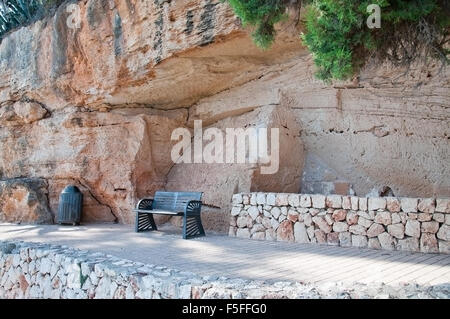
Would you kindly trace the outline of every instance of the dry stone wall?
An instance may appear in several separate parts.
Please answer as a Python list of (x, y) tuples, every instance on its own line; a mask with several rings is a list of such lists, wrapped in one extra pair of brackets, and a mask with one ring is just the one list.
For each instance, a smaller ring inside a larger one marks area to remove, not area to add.
[(171, 269), (163, 266), (143, 264), (103, 254), (73, 249), (66, 246), (58, 246), (36, 243), (0, 241), (0, 299), (24, 298), (67, 299), (143, 299), (178, 298), (182, 299), (243, 298), (356, 298), (449, 298), (449, 285), (423, 286), (408, 283), (397, 286), (378, 284), (367, 285), (360, 283), (343, 284), (337, 283), (312, 284), (292, 282), (278, 282), (270, 284), (266, 282), (208, 276), (202, 277), (193, 273)]
[(365, 198), (353, 196), (292, 194), (282, 193), (242, 193), (233, 195), (233, 206), (230, 219), (229, 236), (266, 240), (272, 240), (302, 243), (313, 243), (343, 246), (367, 247), (374, 249), (399, 250), (428, 253), (450, 253), (450, 199), (381, 197)]

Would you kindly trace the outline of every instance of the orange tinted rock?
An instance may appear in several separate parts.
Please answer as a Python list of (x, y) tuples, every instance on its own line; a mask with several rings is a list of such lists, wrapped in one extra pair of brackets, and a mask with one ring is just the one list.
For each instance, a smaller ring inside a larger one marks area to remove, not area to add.
[(343, 209), (341, 210), (335, 210), (332, 215), (332, 218), (336, 221), (341, 221), (345, 220), (347, 215), (347, 211)]
[(48, 185), (46, 181), (42, 179), (37, 179), (21, 178), (19, 179), (13, 179), (4, 181), (0, 181), (0, 221), (6, 222), (23, 223), (33, 223), (37, 224), (48, 223), (53, 223), (53, 217), (48, 206), (47, 195), (48, 197)]
[(287, 241), (291, 242), (294, 241), (294, 237), (292, 221), (286, 220), (282, 222), (277, 229), (277, 240), (280, 241)]

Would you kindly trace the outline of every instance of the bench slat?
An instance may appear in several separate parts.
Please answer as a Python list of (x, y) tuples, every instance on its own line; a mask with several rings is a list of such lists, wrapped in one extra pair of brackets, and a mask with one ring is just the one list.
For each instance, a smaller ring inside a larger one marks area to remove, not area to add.
[(165, 192), (157, 191), (154, 197), (153, 208), (155, 209), (171, 211), (184, 211), (187, 203), (191, 200), (201, 200), (202, 192)]
[(185, 213), (181, 212), (176, 212), (164, 210), (159, 209), (151, 210), (134, 209), (133, 211), (135, 212), (142, 213), (154, 214), (169, 215), (179, 215), (181, 216)]

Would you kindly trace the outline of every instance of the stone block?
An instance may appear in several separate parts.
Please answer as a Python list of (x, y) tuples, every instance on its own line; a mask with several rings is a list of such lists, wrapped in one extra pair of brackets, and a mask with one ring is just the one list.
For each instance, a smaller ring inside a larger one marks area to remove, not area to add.
[(315, 239), (315, 228), (314, 226), (311, 226), (307, 227), (307, 233), (309, 238), (312, 243), (313, 239)]
[(421, 232), (424, 233), (430, 233), (434, 234), (438, 232), (439, 228), (439, 223), (435, 221), (428, 221), (426, 222), (422, 222), (421, 225)]
[(325, 202), (326, 196), (322, 195), (311, 195), (312, 205), (312, 207), (317, 209), (321, 209), (326, 207), (326, 200)]
[[(297, 211), (291, 209), (291, 210), (288, 211), (288, 214), (287, 219), (294, 223), (298, 221), (299, 221), (299, 213), (298, 215)], [(301, 221), (303, 221), (302, 219)]]
[(349, 199), (351, 199), (351, 210), (357, 211), (359, 208), (359, 198), (355, 196), (353, 196)]
[(349, 226), (356, 224), (357, 224), (359, 218), (356, 212), (352, 211), (351, 211), (347, 213), (346, 217), (346, 221)]
[(249, 208), (248, 211), (249, 216), (254, 220), (258, 217), (260, 213), (257, 207), (255, 206), (253, 206)]
[[(300, 198), (300, 207), (308, 208), (312, 207), (312, 205), (311, 196), (307, 195), (301, 195)], [(321, 208), (323, 207), (319, 207), (317, 208)]]
[(393, 236), (392, 236), (386, 232), (383, 232), (377, 236), (379, 241), (382, 248), (382, 249), (389, 250), (394, 250), (395, 246), (395, 244)]
[(309, 214), (305, 214), (303, 218), (303, 220), (306, 226), (308, 226), (308, 227), (312, 225), (312, 216)]
[(442, 240), (446, 241), (450, 241), (450, 226), (445, 224), (441, 226), (437, 234), (437, 237)]
[(368, 209), (368, 199), (366, 198), (359, 198), (359, 210), (362, 211), (367, 211)]
[(424, 253), (435, 253), (439, 252), (438, 246), (438, 242), (436, 238), (435, 234), (426, 233), (422, 233), (421, 237), (420, 238), (420, 251)]
[(247, 228), (238, 228), (236, 231), (236, 237), (243, 238), (250, 238), (250, 230)]
[(250, 205), (254, 206), (257, 205), (257, 201), (256, 200), (257, 198), (257, 194), (255, 193), (251, 193), (250, 196)]
[(279, 222), (277, 219), (272, 218), (271, 221), (271, 227), (273, 230), (277, 230), (277, 227), (278, 229), (280, 223)]
[(265, 205), (266, 203), (266, 194), (264, 193), (257, 193), (256, 198), (256, 203), (259, 205)]
[(343, 222), (335, 222), (333, 225), (333, 231), (338, 233), (341, 232), (347, 232), (349, 227), (347, 223)]
[(343, 221), (345, 220), (347, 215), (347, 211), (343, 209), (337, 209), (332, 213), (332, 217), (334, 221)]
[(339, 233), (332, 232), (328, 234), (327, 235), (327, 243), (328, 245), (337, 246), (339, 245)]
[(293, 207), (299, 207), (300, 205), (300, 195), (298, 194), (290, 194), (288, 197), (288, 204)]
[(443, 254), (450, 254), (450, 242), (448, 241), (439, 240), (438, 242), (439, 252)]
[(268, 193), (266, 196), (266, 204), (268, 205), (275, 206), (276, 204), (276, 194), (272, 193)]
[(310, 241), (307, 232), (306, 227), (304, 223), (296, 222), (294, 225), (294, 234), (295, 242), (302, 243), (309, 243)]
[(326, 207), (333, 208), (342, 208), (342, 196), (338, 195), (328, 195), (326, 198)]
[(409, 251), (415, 252), (419, 252), (420, 250), (419, 243), (419, 239), (414, 237), (409, 237), (404, 239), (398, 240), (397, 247), (398, 250)]
[(434, 220), (440, 223), (444, 223), (445, 221), (445, 215), (442, 213), (434, 213), (433, 216), (433, 220)]
[(426, 213), (420, 213), (417, 215), (417, 219), (420, 223), (421, 222), (431, 221), (432, 219), (432, 214)]
[(271, 218), (267, 217), (263, 217), (265, 218), (262, 218), (261, 224), (267, 229), (270, 229), (272, 226), (271, 222)]
[(263, 232), (267, 229), (261, 224), (254, 224), (252, 228), (251, 229), (251, 234), (253, 234), (257, 232)]
[(385, 231), (385, 228), (380, 224), (375, 223), (371, 225), (367, 231), (367, 236), (370, 237), (377, 237), (377, 236)]
[(266, 240), (271, 241), (275, 241), (276, 239), (276, 233), (274, 229), (267, 229), (265, 233), (265, 236)]
[(392, 224), (395, 224), (402, 223), (402, 220), (399, 213), (392, 213), (391, 216), (391, 220)]
[(326, 214), (324, 217), (327, 223), (331, 226), (334, 222), (333, 217), (332, 219), (332, 214)]
[(351, 239), (352, 243), (352, 246), (362, 248), (367, 247), (368, 243), (367, 237), (362, 235), (352, 235)]
[(353, 225), (349, 227), (349, 232), (356, 235), (366, 235), (366, 228), (360, 225)]
[(370, 227), (373, 223), (374, 222), (370, 220), (362, 217), (360, 216), (358, 220), (358, 225), (360, 225), (366, 228), (366, 229)]
[(253, 239), (260, 240), (265, 240), (265, 235), (266, 235), (264, 231), (260, 232), (257, 232), (253, 234), (251, 238)]
[(326, 233), (319, 229), (316, 229), (314, 232), (314, 236), (319, 244), (326, 244), (327, 240), (326, 239)]
[(293, 242), (294, 240), (294, 235), (292, 222), (288, 221), (290, 220), (286, 220), (282, 222), (277, 229), (277, 240), (280, 241), (286, 241)]
[(399, 199), (394, 197), (387, 197), (386, 200), (386, 206), (387, 210), (393, 213), (402, 211), (401, 210), (401, 204)]
[(351, 204), (351, 200), (349, 196), (342, 196), (342, 208), (347, 210), (351, 210), (352, 208)]
[(352, 246), (351, 237), (352, 236), (350, 232), (340, 232), (339, 234), (339, 238), (340, 246), (344, 247), (348, 247)]
[(374, 237), (375, 238), (369, 238), (368, 241), (368, 248), (375, 249), (381, 249), (381, 246), (379, 241), (378, 238)]
[(276, 198), (275, 205), (280, 206), (287, 206), (288, 204), (288, 194), (281, 193), (277, 193), (279, 194), (276, 194)]
[(371, 210), (375, 211), (380, 209), (383, 210), (386, 208), (386, 200), (385, 198), (377, 197), (372, 197), (368, 199), (368, 208), (369, 212)]
[(248, 220), (248, 216), (239, 216), (237, 219), (236, 223), (239, 228), (242, 228), (247, 227)]
[(328, 233), (331, 232), (331, 227), (326, 221), (323, 217), (315, 216), (312, 220), (324, 233)]
[(280, 217), (281, 211), (279, 207), (273, 207), (271, 211), (271, 213), (273, 217), (273, 218), (278, 219), (279, 215)]
[(403, 224), (399, 223), (396, 224), (388, 225), (387, 228), (388, 233), (394, 237), (399, 239), (403, 239), (404, 237), (405, 231), (405, 227)]
[(436, 204), (435, 199), (431, 198), (424, 198), (426, 199), (421, 199), (419, 200), (418, 209), (421, 212), (432, 214), (434, 213), (436, 206)]
[(241, 204), (243, 203), (243, 199), (242, 194), (234, 194), (232, 197), (232, 203), (235, 204)]
[(420, 230), (420, 222), (419, 222), (416, 220), (407, 220), (405, 227), (405, 234), (412, 237), (419, 238), (420, 236), (421, 231)]
[(435, 211), (438, 212), (450, 214), (450, 199), (437, 199), (436, 202), (436, 207)]
[(377, 223), (385, 225), (389, 225), (392, 223), (391, 214), (390, 212), (384, 211), (379, 211), (381, 212), (376, 212), (376, 213), (374, 221)]
[(413, 213), (417, 212), (418, 200), (417, 198), (401, 198), (401, 208), (403, 212), (409, 213)]

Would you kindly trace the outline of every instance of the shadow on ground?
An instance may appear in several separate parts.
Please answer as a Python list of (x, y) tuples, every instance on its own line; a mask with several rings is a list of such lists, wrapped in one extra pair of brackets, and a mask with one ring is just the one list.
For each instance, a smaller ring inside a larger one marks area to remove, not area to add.
[(305, 244), (249, 240), (229, 237), (215, 233), (208, 233), (206, 237), (187, 240), (181, 239), (181, 230), (169, 224), (161, 226), (158, 231), (153, 232), (135, 233), (132, 225), (104, 224), (96, 224), (77, 226), (45, 225), (24, 225), (0, 224), (0, 240), (19, 240), (67, 245), (75, 248), (105, 253), (132, 260), (195, 272), (202, 275), (236, 277), (271, 281), (280, 280), (311, 282), (330, 281), (350, 281), (395, 283), (396, 282), (416, 282), (422, 284), (442, 284), (450, 282), (450, 255), (445, 255), (363, 249), (351, 247), (336, 247), (313, 244)]

